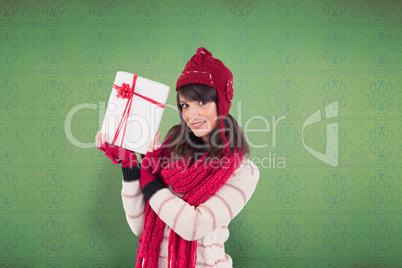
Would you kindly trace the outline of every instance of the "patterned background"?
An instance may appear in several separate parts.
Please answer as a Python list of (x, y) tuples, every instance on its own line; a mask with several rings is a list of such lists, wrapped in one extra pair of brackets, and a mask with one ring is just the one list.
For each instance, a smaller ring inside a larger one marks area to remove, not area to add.
[[(243, 0), (188, 1), (78, 0), (55, 1), (1, 0), (0, 8), (0, 267), (133, 267), (136, 257), (137, 239), (126, 224), (120, 198), (121, 171), (94, 147), (94, 137), (100, 125), (116, 72), (124, 70), (161, 82), (173, 87), (186, 62), (199, 46), (205, 46), (234, 72), (235, 95), (231, 113), (248, 132), (253, 161), (261, 168), (260, 182), (250, 202), (229, 226), (231, 234), (226, 246), (237, 267), (402, 267), (401, 168), (402, 57), (401, 52), (401, 25), (402, 3), (398, 0)], [(324, 120), (305, 129), (304, 142), (316, 151), (325, 152), (328, 123), (339, 123), (339, 164), (335, 168), (313, 157), (302, 145), (302, 123), (318, 109)], [(175, 109), (175, 93), (171, 91), (160, 130), (163, 136), (172, 125), (180, 121)], [(338, 117), (325, 120), (324, 106), (338, 100)], [(273, 131), (273, 117), (285, 116)]]

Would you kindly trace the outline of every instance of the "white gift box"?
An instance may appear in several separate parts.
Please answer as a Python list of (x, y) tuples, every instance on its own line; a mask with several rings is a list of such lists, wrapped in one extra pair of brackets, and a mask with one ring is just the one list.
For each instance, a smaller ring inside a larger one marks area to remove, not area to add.
[[(147, 153), (151, 140), (154, 139), (159, 128), (170, 89), (168, 86), (139, 76), (137, 76), (131, 103), (131, 108), (126, 104), (130, 101), (117, 96), (119, 91), (114, 87), (121, 87), (123, 83), (128, 84), (131, 89), (133, 85), (134, 74), (126, 72), (119, 71), (116, 76), (106, 111), (101, 131), (106, 134), (106, 141), (111, 144), (133, 151), (143, 154)], [(126, 106), (129, 111), (126, 123), (121, 124), (121, 129), (114, 143), (112, 143), (118, 130), (121, 119), (122, 120)]]

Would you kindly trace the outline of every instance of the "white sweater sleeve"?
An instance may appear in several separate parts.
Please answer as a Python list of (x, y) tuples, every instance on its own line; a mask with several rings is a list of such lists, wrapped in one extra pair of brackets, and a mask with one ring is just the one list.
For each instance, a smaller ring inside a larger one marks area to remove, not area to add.
[(125, 212), (127, 221), (132, 231), (136, 235), (141, 235), (143, 232), (144, 213), (145, 205), (145, 199), (142, 193), (139, 180), (128, 182), (123, 180), (123, 187), (121, 193), (122, 197), (123, 205)]
[(191, 206), (167, 188), (160, 190), (150, 199), (150, 205), (160, 218), (178, 234), (184, 239), (190, 241), (199, 239), (212, 232), (216, 229), (223, 226), (227, 226), (230, 222), (244, 207), (252, 195), (256, 187), (259, 177), (259, 169), (247, 158), (242, 164), (219, 190), (204, 203), (197, 207)]

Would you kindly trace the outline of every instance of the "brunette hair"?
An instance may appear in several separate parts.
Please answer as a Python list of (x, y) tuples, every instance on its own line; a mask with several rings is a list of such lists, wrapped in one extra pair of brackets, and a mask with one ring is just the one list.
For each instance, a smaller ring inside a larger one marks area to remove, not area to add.
[[(167, 142), (166, 146), (171, 147), (171, 155), (178, 157), (190, 158), (194, 161), (207, 152), (207, 161), (213, 159), (219, 159), (223, 149), (223, 142), (218, 123), (216, 127), (212, 132), (209, 140), (209, 144), (205, 144), (201, 138), (194, 135), (192, 131), (187, 125), (183, 119), (182, 114), (182, 109), (180, 102), (179, 95), (191, 101), (199, 101), (208, 102), (213, 101), (217, 106), (218, 100), (216, 89), (210, 86), (199, 84), (188, 84), (178, 89), (176, 100), (179, 113), (181, 119), (181, 123), (172, 127), (166, 136)], [(249, 147), (243, 131), (234, 118), (229, 114), (223, 119), (224, 127), (224, 132), (227, 139), (228, 140), (231, 153), (233, 153), (235, 149), (240, 148), (242, 151), (244, 156), (248, 157), (249, 153)], [(219, 108), (218, 110), (218, 117), (219, 115)]]

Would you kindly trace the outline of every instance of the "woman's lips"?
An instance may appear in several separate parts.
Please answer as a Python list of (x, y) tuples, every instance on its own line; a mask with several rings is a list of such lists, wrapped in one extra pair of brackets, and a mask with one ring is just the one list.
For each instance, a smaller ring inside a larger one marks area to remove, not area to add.
[(201, 121), (203, 122), (193, 123), (192, 124), (193, 128), (198, 128), (202, 127), (205, 123), (207, 121)]

